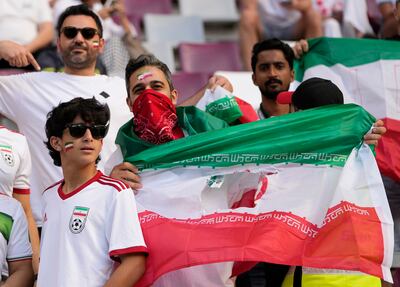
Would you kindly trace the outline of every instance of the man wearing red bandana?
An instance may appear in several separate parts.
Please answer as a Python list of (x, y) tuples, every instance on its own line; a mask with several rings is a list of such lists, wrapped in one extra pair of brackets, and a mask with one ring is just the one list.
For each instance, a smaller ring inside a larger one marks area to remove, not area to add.
[(201, 110), (193, 106), (179, 107), (175, 107), (178, 96), (178, 92), (174, 87), (171, 78), (171, 73), (166, 65), (151, 55), (142, 55), (127, 64), (125, 77), (128, 94), (127, 103), (133, 115), (133, 119), (129, 121), (120, 128), (116, 140), (119, 147), (106, 164), (106, 171), (108, 172), (112, 169), (112, 176), (127, 181), (132, 180), (132, 175), (137, 172), (137, 168), (122, 160), (130, 155), (133, 155), (153, 146), (182, 138), (188, 135), (193, 135), (212, 130), (228, 127), (227, 122)]

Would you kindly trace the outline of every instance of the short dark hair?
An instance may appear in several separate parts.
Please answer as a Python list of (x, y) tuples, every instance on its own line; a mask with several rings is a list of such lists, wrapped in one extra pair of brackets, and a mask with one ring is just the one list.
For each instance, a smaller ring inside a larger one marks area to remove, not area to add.
[(86, 4), (81, 4), (79, 5), (71, 6), (69, 7), (59, 16), (56, 28), (58, 33), (58, 36), (60, 36), (62, 26), (66, 18), (70, 16), (83, 15), (91, 17), (95, 21), (98, 31), (100, 37), (102, 37), (103, 33), (103, 28), (99, 16), (91, 10), (90, 9)]
[(152, 66), (157, 68), (161, 70), (164, 74), (171, 90), (175, 89), (172, 82), (172, 78), (171, 73), (167, 65), (151, 54), (143, 54), (141, 55), (135, 59), (130, 59), (126, 67), (125, 72), (125, 79), (128, 97), (129, 97), (130, 91), (130, 85), (129, 81), (132, 74), (137, 70), (142, 67), (147, 66)]
[[(46, 136), (48, 140), (44, 142), (49, 151), (50, 156), (52, 157), (53, 161), (56, 166), (61, 166), (60, 152), (55, 150), (50, 143), (50, 138), (53, 136), (61, 138), (66, 125), (70, 124), (78, 116), (80, 116), (84, 122), (95, 124), (105, 125), (109, 122), (110, 116), (110, 111), (107, 104), (102, 104), (94, 98), (84, 99), (79, 97), (67, 102), (61, 103), (47, 114), (47, 119), (45, 127)], [(101, 159), (97, 158), (96, 163)]]
[(283, 54), (289, 65), (291, 70), (293, 70), (294, 53), (291, 47), (287, 44), (280, 40), (276, 38), (272, 38), (257, 43), (253, 46), (252, 53), (251, 64), (253, 72), (255, 72), (256, 66), (258, 59), (258, 54), (264, 51), (271, 50), (278, 50), (282, 51)]

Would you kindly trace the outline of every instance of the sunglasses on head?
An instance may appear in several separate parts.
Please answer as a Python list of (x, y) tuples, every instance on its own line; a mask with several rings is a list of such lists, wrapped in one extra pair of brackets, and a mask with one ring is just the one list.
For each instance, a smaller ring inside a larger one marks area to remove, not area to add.
[(93, 38), (96, 34), (99, 34), (98, 30), (94, 28), (89, 27), (79, 28), (67, 26), (68, 27), (65, 27), (60, 31), (64, 34), (66, 38), (71, 39), (75, 38), (79, 31), (83, 37), (84, 38), (87, 40), (89, 40)]
[(101, 139), (105, 137), (108, 131), (109, 123), (108, 121), (106, 125), (88, 125), (83, 123), (73, 124), (68, 124), (64, 127), (69, 129), (69, 132), (72, 137), (79, 138), (83, 137), (86, 132), (87, 129), (89, 129), (93, 138), (96, 139)]

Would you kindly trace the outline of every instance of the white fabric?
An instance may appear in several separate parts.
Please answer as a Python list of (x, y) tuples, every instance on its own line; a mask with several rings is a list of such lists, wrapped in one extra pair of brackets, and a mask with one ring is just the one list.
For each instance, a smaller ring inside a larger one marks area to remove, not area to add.
[[(29, 240), (27, 223), (25, 215), (22, 207), (20, 203), (15, 199), (4, 194), (0, 194), (0, 212), (3, 214), (0, 216), (7, 216), (11, 217), (13, 222), (9, 239), (8, 244), (4, 237), (0, 232), (0, 262), (11, 261), (16, 261), (31, 258), (32, 254), (31, 247)], [(0, 263), (0, 270), (2, 266)]]
[(344, 6), (344, 2), (349, 0), (313, 0), (313, 4), (314, 8), (318, 10), (324, 18), (325, 17), (331, 17), (335, 11), (342, 11)]
[(347, 0), (345, 3), (343, 18), (343, 24), (346, 30), (345, 36), (351, 37), (355, 37), (355, 32), (350, 28), (353, 28), (360, 32), (364, 34), (374, 34), (373, 30), (369, 22), (368, 16), (367, 5), (366, 1), (351, 0)]
[[(138, 252), (145, 252), (146, 248), (138, 219), (135, 199), (132, 190), (120, 181), (106, 177), (99, 171), (93, 178), (76, 190), (67, 195), (63, 194), (61, 190), (62, 185), (60, 182), (43, 193), (44, 204), (44, 222), (42, 233), (38, 286), (55, 286), (59, 287), (80, 286), (92, 287), (103, 286), (110, 276), (114, 267), (114, 261), (109, 257), (115, 254), (128, 254)], [(80, 216), (83, 226), (79, 232), (73, 233), (71, 224), (74, 218), (73, 213), (77, 207), (87, 209), (86, 216)]]
[(2, 0), (0, 3), (0, 40), (11, 40), (23, 45), (30, 43), (38, 36), (38, 25), (45, 22), (52, 22), (51, 10), (48, 1), (49, 0)]
[(258, 0), (259, 6), (259, 11), (261, 18), (263, 22), (268, 28), (268, 30), (273, 28), (277, 29), (282, 28), (286, 28), (294, 26), (301, 18), (301, 14), (299, 11), (286, 9), (280, 4), (281, 0)]
[(54, 166), (47, 149), (43, 143), (46, 139), (44, 128), (47, 113), (61, 102), (66, 102), (76, 97), (90, 98), (94, 97), (102, 103), (107, 103), (111, 112), (110, 128), (107, 136), (104, 140), (104, 144), (101, 154), (102, 159), (99, 164), (100, 170), (108, 158), (115, 149), (114, 141), (119, 128), (132, 117), (126, 103), (126, 92), (124, 79), (102, 75), (90, 76), (74, 76), (63, 73), (37, 72), (18, 75), (0, 77), (0, 113), (17, 123), (19, 129), (27, 138), (32, 157), (33, 168), (31, 179), (31, 202), (33, 213), (38, 225), (41, 226), (41, 193), (50, 185), (62, 178), (60, 169)]
[(233, 266), (233, 262), (224, 262), (220, 263), (217, 263), (195, 266), (182, 269), (167, 273), (159, 278), (151, 287), (174, 287), (178, 286), (193, 287), (201, 286), (214, 287), (219, 287), (223, 286), (228, 287), (234, 287), (236, 277), (230, 279), (232, 271)]
[(56, 27), (58, 20), (58, 19), (65, 9), (71, 6), (82, 4), (83, 3), (79, 0), (56, 0), (52, 10), (53, 12), (53, 22)]
[(17, 189), (17, 193), (25, 193), (29, 192), (29, 176), (31, 172), (31, 158), (26, 138), (20, 134), (9, 130), (4, 127), (0, 126), (0, 192), (12, 197), (13, 189)]
[(105, 164), (104, 168), (105, 174), (109, 175), (111, 172), (114, 166), (115, 166), (123, 162), (123, 157), (121, 149), (119, 145), (117, 145), (117, 149), (112, 153)]

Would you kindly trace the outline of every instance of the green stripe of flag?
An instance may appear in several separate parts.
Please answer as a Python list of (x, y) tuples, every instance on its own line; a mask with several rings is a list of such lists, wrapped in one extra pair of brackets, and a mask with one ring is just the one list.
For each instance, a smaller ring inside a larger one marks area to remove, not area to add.
[[(344, 166), (346, 160), (352, 149), (361, 143), (364, 135), (371, 127), (375, 119), (361, 107), (353, 104), (347, 104), (320, 108), (303, 111), (269, 119), (208, 132), (188, 137), (150, 148), (132, 156), (126, 156), (125, 160), (135, 164), (142, 169), (155, 168), (168, 168), (177, 166), (224, 167), (245, 164), (267, 164), (291, 162), (295, 163), (324, 164), (339, 166)], [(127, 139), (122, 144), (130, 144)]]
[(389, 60), (400, 59), (400, 41), (392, 41), (369, 39), (357, 39), (335, 38), (317, 38), (309, 40), (309, 52), (305, 53), (303, 57), (299, 61), (295, 61), (294, 67), (295, 71), (295, 77), (297, 81), (302, 81), (305, 70), (318, 65), (322, 65), (330, 67), (337, 64), (341, 64), (347, 67), (352, 67), (370, 63), (381, 60)]

